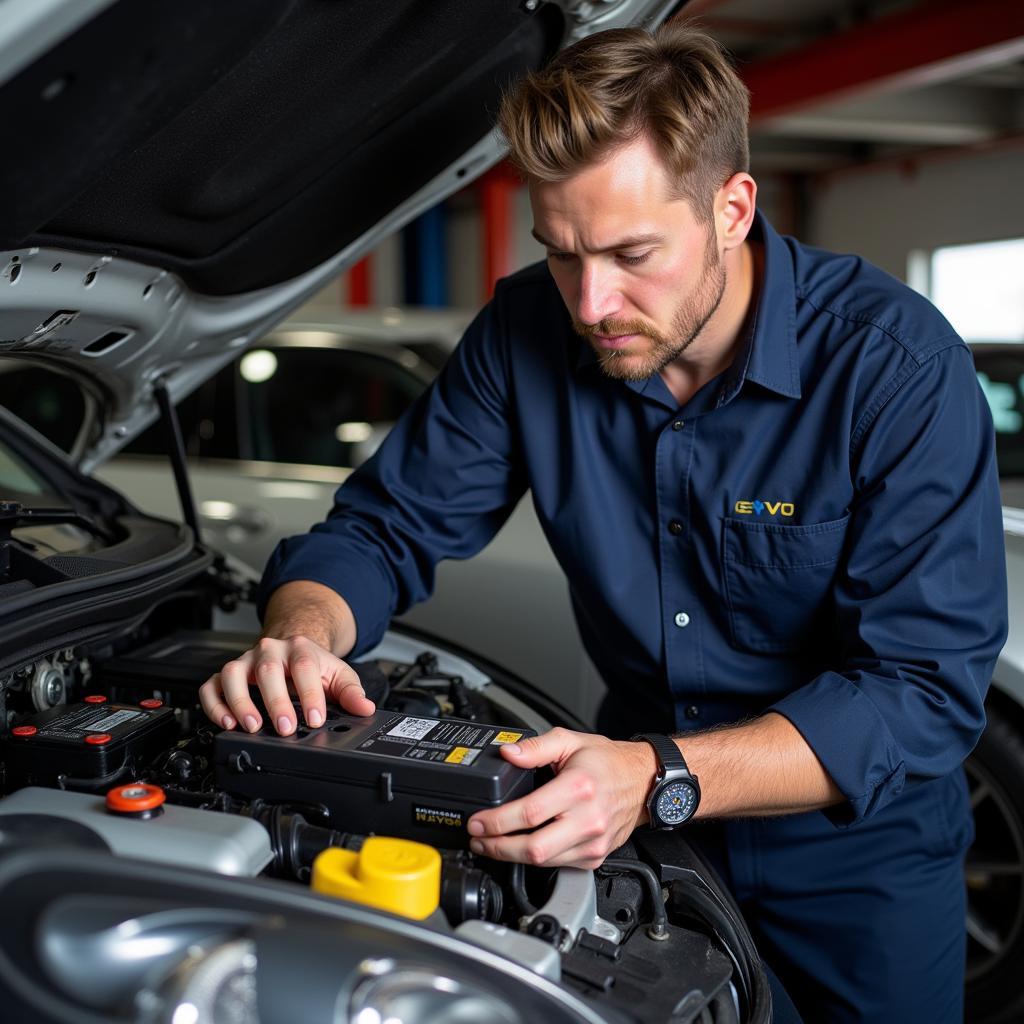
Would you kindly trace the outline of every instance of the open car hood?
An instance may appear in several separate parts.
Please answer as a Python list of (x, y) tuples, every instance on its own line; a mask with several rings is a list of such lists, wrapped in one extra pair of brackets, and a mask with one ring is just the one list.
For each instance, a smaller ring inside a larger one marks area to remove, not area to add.
[(95, 398), (97, 416), (72, 453), (86, 471), (117, 450), (156, 416), (152, 384), (162, 378), (177, 402), (383, 238), (487, 169), (502, 155), (490, 125), (502, 90), (518, 75), (543, 65), (556, 50), (594, 31), (629, 24), (655, 25), (681, 5), (677, 0), (282, 0), (178, 0), (168, 3), (104, 0), (6, 0), (0, 34), (0, 102), (7, 158), (0, 167), (0, 354), (41, 361), (78, 377)]

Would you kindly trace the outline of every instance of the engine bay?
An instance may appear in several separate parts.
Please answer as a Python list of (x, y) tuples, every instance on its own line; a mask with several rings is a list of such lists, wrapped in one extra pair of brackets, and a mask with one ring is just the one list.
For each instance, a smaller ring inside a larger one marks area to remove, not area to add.
[[(378, 712), (365, 719), (329, 707), (325, 725), (281, 737), (265, 726), (259, 733), (223, 732), (207, 721), (195, 703), (198, 683), (253, 641), (248, 635), (191, 628), (150, 635), (141, 644), (70, 648), (23, 667), (4, 679), (3, 794), (0, 804), (0, 898), (22, 924), (0, 935), (0, 977), (32, 1020), (215, 1021), (264, 1022), (285, 1019), (275, 1004), (291, 963), (305, 995), (348, 1010), (319, 1017), (304, 1008), (303, 1020), (385, 1021), (542, 1020), (729, 1022), (770, 1020), (770, 998), (756, 952), (736, 907), (698, 855), (676, 835), (640, 831), (596, 872), (506, 865), (469, 852), (465, 824), (470, 814), (525, 794), (545, 780), (500, 758), (499, 747), (558, 723), (478, 667), (415, 636), (395, 636), (356, 669)], [(425, 917), (395, 916), (399, 870), (371, 886), (359, 880), (383, 837), (397, 842), (397, 864), (428, 847), (439, 859), (439, 876)], [(326, 852), (345, 861), (346, 899), (332, 898), (315, 877)], [(315, 967), (325, 942), (335, 955)]]

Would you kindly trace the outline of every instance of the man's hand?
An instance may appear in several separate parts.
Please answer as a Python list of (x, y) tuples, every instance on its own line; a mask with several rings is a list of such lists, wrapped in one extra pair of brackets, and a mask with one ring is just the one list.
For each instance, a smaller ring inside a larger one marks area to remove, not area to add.
[(239, 721), (248, 732), (256, 732), (262, 725), (261, 716), (250, 696), (250, 686), (258, 685), (265, 706), (277, 731), (283, 735), (290, 735), (296, 729), (295, 714), (288, 685), (298, 694), (306, 723), (314, 728), (323, 724), (326, 717), (326, 698), (338, 704), (349, 713), (355, 715), (371, 715), (375, 709), (374, 703), (366, 697), (357, 675), (349, 665), (311, 640), (300, 635), (283, 640), (264, 638), (253, 648), (228, 663), (199, 688), (200, 703), (208, 717), (226, 729), (233, 729)]
[(658, 768), (653, 748), (647, 743), (613, 741), (601, 736), (556, 728), (544, 734), (501, 747), (501, 754), (511, 763), (524, 768), (552, 765), (557, 777), (528, 796), (476, 814), (468, 821), (472, 849), (495, 859), (547, 866), (573, 866), (590, 869), (600, 866), (608, 853), (622, 845), (636, 827), (647, 820), (646, 798)]

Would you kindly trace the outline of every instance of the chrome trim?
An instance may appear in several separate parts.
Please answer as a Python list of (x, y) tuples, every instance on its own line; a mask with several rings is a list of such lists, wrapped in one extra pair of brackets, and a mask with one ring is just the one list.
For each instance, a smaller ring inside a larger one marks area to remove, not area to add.
[[(348, 467), (332, 467), (316, 465), (269, 462), (253, 460), (210, 458), (189, 458), (188, 463), (190, 471), (222, 471), (226, 477), (241, 475), (260, 479), (310, 482), (336, 486), (345, 480), (353, 470)], [(118, 456), (115, 464), (124, 466), (149, 464), (156, 467), (167, 468), (167, 456), (146, 455), (126, 453)]]

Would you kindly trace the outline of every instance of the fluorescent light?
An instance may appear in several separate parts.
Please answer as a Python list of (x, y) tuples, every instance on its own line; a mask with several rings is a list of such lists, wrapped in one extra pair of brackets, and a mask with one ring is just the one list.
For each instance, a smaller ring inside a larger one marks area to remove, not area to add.
[(239, 370), (244, 380), (251, 383), (261, 383), (267, 381), (275, 374), (278, 364), (277, 359), (273, 352), (263, 349), (257, 349), (245, 354), (240, 361)]
[(359, 443), (367, 441), (372, 435), (373, 431), (372, 425), (367, 422), (352, 421), (339, 424), (335, 432), (336, 439), (342, 443)]
[(238, 512), (238, 508), (233, 502), (220, 500), (203, 500), (200, 505), (200, 511), (201, 515), (207, 518), (222, 521), (227, 521), (235, 518)]

